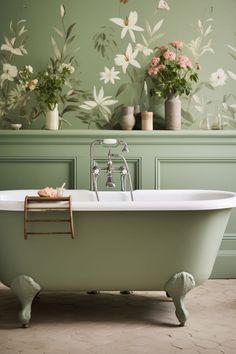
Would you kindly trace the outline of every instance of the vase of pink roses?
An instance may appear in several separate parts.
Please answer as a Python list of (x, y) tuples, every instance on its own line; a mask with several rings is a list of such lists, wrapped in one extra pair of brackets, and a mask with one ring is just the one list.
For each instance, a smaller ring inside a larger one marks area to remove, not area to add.
[(191, 92), (193, 82), (197, 82), (199, 66), (198, 64), (193, 65), (187, 56), (182, 54), (183, 42), (179, 41), (173, 41), (169, 44), (158, 47), (154, 57), (151, 60), (147, 70), (147, 76), (151, 79), (153, 86), (150, 92), (150, 94), (165, 98), (165, 125), (166, 129), (176, 130), (181, 129), (181, 102), (179, 97), (184, 94), (188, 96)]

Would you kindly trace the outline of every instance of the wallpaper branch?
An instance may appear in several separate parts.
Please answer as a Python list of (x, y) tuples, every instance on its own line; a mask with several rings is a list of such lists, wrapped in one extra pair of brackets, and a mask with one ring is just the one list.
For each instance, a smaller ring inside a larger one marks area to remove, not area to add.
[[(12, 123), (18, 123), (29, 129), (40, 129), (44, 127), (46, 108), (57, 103), (59, 107), (60, 128), (82, 128), (115, 129), (120, 128), (119, 121), (123, 106), (139, 106), (141, 110), (150, 110), (154, 112), (154, 129), (163, 129), (164, 111), (163, 99), (153, 96), (156, 81), (153, 76), (164, 74), (157, 65), (151, 76), (147, 74), (152, 58), (158, 57), (161, 46), (165, 44), (170, 50), (171, 42), (183, 42), (183, 48), (173, 48), (177, 59), (181, 55), (189, 58), (188, 71), (197, 65), (198, 71), (189, 91), (181, 93), (182, 109), (182, 129), (236, 129), (236, 98), (235, 89), (236, 73), (235, 62), (236, 58), (235, 29), (233, 14), (236, 9), (236, 1), (228, 0), (223, 3), (219, 0), (212, 0), (206, 4), (204, 0), (197, 1), (191, 0), (149, 0), (145, 2), (141, 0), (102, 0), (98, 2), (77, 0), (65, 0), (63, 4), (58, 0), (36, 2), (32, 1), (9, 0), (7, 3), (1, 0), (1, 31), (0, 54), (1, 58), (0, 77), (0, 119), (2, 128), (9, 128)], [(54, 82), (44, 83), (47, 76), (54, 77)], [(54, 97), (52, 104), (46, 104), (53, 93)], [(173, 68), (174, 62), (169, 56), (169, 64)], [(146, 85), (148, 94), (144, 94)], [(42, 43), (39, 49), (38, 43)]]

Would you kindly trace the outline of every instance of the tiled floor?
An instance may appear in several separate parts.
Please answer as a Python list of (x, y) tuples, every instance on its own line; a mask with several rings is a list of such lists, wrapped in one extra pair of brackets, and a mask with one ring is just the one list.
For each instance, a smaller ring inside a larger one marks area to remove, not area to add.
[(41, 295), (40, 299), (34, 302), (30, 327), (26, 329), (20, 328), (17, 316), (19, 305), (18, 301), (10, 290), (0, 285), (0, 354), (70, 354), (164, 354), (179, 353), (183, 354), (202, 353), (216, 354), (220, 353), (231, 354), (236, 354), (236, 279), (229, 280), (210, 280), (203, 285), (194, 289), (187, 295), (185, 303), (190, 313), (190, 316), (184, 327), (179, 327), (175, 316), (173, 302), (162, 292), (136, 292), (131, 295), (121, 295), (117, 293), (104, 293), (97, 295), (58, 293), (46, 293)]

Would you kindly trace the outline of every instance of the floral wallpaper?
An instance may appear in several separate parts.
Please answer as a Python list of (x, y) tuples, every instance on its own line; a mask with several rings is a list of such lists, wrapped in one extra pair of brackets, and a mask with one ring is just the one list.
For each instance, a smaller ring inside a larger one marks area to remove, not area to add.
[[(58, 0), (52, 0), (49, 6), (46, 0), (39, 3), (25, 0), (9, 0), (8, 4), (2, 1), (1, 6), (5, 8), (0, 27), (1, 31), (0, 54), (1, 58), (0, 79), (0, 120), (2, 128), (7, 128), (9, 122), (23, 122), (23, 127), (31, 129), (43, 128), (45, 110), (40, 89), (42, 74), (47, 76), (49, 71), (61, 79), (58, 95), (62, 129), (77, 128), (119, 129), (120, 109), (125, 105), (138, 107), (142, 110), (154, 111), (154, 129), (164, 129), (164, 93), (155, 89), (156, 81), (152, 77), (166, 68), (163, 62), (159, 63), (160, 51), (165, 47), (168, 53), (164, 53), (167, 61), (178, 60), (178, 64), (190, 74), (188, 81), (182, 83), (186, 89), (181, 91), (182, 111), (182, 128), (187, 129), (236, 129), (236, 49), (235, 26), (233, 14), (236, 9), (236, 3), (232, 0), (225, 0), (224, 4), (219, 0), (200, 1), (188, 0), (100, 0), (100, 2), (67, 0), (63, 4)], [(39, 14), (47, 18), (44, 28), (40, 28)], [(45, 44), (43, 51), (35, 44), (41, 37)], [(67, 69), (68, 75), (61, 76), (62, 67)], [(12, 8), (17, 9), (17, 14), (12, 12)]]

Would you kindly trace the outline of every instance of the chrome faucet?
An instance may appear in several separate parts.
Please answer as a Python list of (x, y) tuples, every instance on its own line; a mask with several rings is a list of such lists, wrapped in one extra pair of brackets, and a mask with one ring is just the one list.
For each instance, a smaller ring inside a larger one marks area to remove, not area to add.
[[(116, 186), (113, 180), (113, 174), (118, 172), (120, 174), (121, 182), (121, 191), (126, 191), (126, 180), (128, 177), (129, 187), (132, 202), (134, 200), (133, 195), (133, 189), (132, 182), (129, 170), (128, 164), (125, 158), (122, 154), (115, 154), (111, 153), (111, 149), (119, 146), (123, 146), (122, 152), (127, 152), (129, 151), (127, 143), (121, 140), (113, 139), (99, 139), (92, 142), (90, 146), (90, 154), (91, 176), (91, 190), (95, 191), (97, 201), (99, 201), (98, 186), (98, 180), (100, 173), (106, 173), (106, 187), (114, 188)], [(96, 145), (101, 145), (109, 148), (107, 166), (105, 167), (99, 167), (97, 161), (93, 158), (93, 147)], [(113, 163), (112, 159), (119, 160), (123, 160), (123, 165), (118, 168), (113, 167)]]
[(108, 157), (107, 170), (107, 176), (106, 187), (109, 187), (114, 188), (116, 186), (114, 182), (113, 181), (113, 169), (111, 157), (111, 153), (109, 149)]

